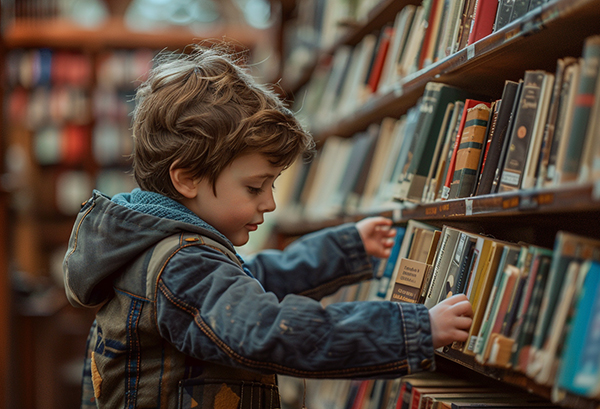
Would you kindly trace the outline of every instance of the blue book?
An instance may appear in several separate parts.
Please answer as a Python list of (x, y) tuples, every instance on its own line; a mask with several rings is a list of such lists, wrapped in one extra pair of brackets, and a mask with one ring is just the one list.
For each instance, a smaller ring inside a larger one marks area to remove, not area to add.
[(395, 266), (405, 234), (407, 228), (398, 226), (400, 227), (396, 227), (397, 232), (396, 233), (394, 244), (391, 250), (390, 255), (387, 260), (381, 277), (379, 281), (379, 288), (377, 293), (377, 297), (385, 299), (388, 290)]
[(589, 397), (597, 397), (600, 390), (600, 263), (595, 261), (585, 263), (582, 267), (582, 274), (587, 268), (587, 274), (577, 304), (570, 330), (567, 336), (565, 345), (557, 378), (557, 386), (578, 395)]

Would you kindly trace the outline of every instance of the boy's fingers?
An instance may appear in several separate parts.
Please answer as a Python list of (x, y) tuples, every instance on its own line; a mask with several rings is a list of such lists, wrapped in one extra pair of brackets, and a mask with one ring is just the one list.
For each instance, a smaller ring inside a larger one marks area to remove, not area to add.
[(456, 318), (455, 323), (457, 328), (462, 329), (469, 329), (472, 323), (472, 319), (470, 317), (462, 316), (461, 316)]
[(471, 305), (467, 299), (460, 301), (453, 306), (453, 308), (454, 312), (458, 315), (468, 316), (472, 316), (473, 314), (472, 306)]

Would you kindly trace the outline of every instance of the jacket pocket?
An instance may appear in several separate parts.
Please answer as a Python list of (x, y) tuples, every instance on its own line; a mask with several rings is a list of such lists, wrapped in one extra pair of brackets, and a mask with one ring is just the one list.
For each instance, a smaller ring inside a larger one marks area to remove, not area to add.
[(178, 409), (185, 409), (277, 409), (281, 407), (278, 389), (276, 385), (262, 383), (258, 382), (210, 379), (190, 379), (179, 382), (179, 396)]

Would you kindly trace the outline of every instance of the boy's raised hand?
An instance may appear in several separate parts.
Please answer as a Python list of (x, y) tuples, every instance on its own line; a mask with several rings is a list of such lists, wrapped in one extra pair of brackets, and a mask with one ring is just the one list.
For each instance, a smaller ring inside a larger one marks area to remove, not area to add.
[(396, 233), (396, 230), (392, 228), (392, 220), (380, 216), (366, 218), (356, 223), (356, 225), (366, 251), (369, 255), (380, 258), (387, 258), (390, 254), (390, 250), (394, 243), (394, 237)]
[(467, 341), (469, 331), (472, 321), (473, 312), (472, 307), (465, 294), (456, 294), (440, 302), (429, 310), (432, 337), (434, 349), (450, 344), (455, 341), (462, 342)]

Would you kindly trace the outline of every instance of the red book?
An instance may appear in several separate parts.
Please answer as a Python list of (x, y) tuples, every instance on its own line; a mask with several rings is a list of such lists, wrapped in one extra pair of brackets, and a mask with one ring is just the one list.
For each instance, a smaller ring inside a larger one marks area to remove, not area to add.
[(376, 93), (382, 72), (388, 52), (390, 43), (394, 33), (394, 29), (391, 27), (385, 27), (383, 31), (375, 59), (368, 81), (368, 88), (371, 93)]
[(429, 54), (431, 47), (434, 47), (437, 39), (433, 36), (434, 31), (437, 31), (437, 28), (435, 24), (436, 19), (440, 20), (439, 19), (439, 14), (441, 7), (438, 6), (444, 1), (442, 0), (431, 0), (431, 7), (429, 11), (427, 18), (428, 24), (424, 36), (418, 62), (418, 69), (423, 68), (426, 58)]
[(471, 44), (492, 33), (496, 15), (496, 11), (498, 6), (498, 0), (477, 0), (469, 34), (467, 45)]

